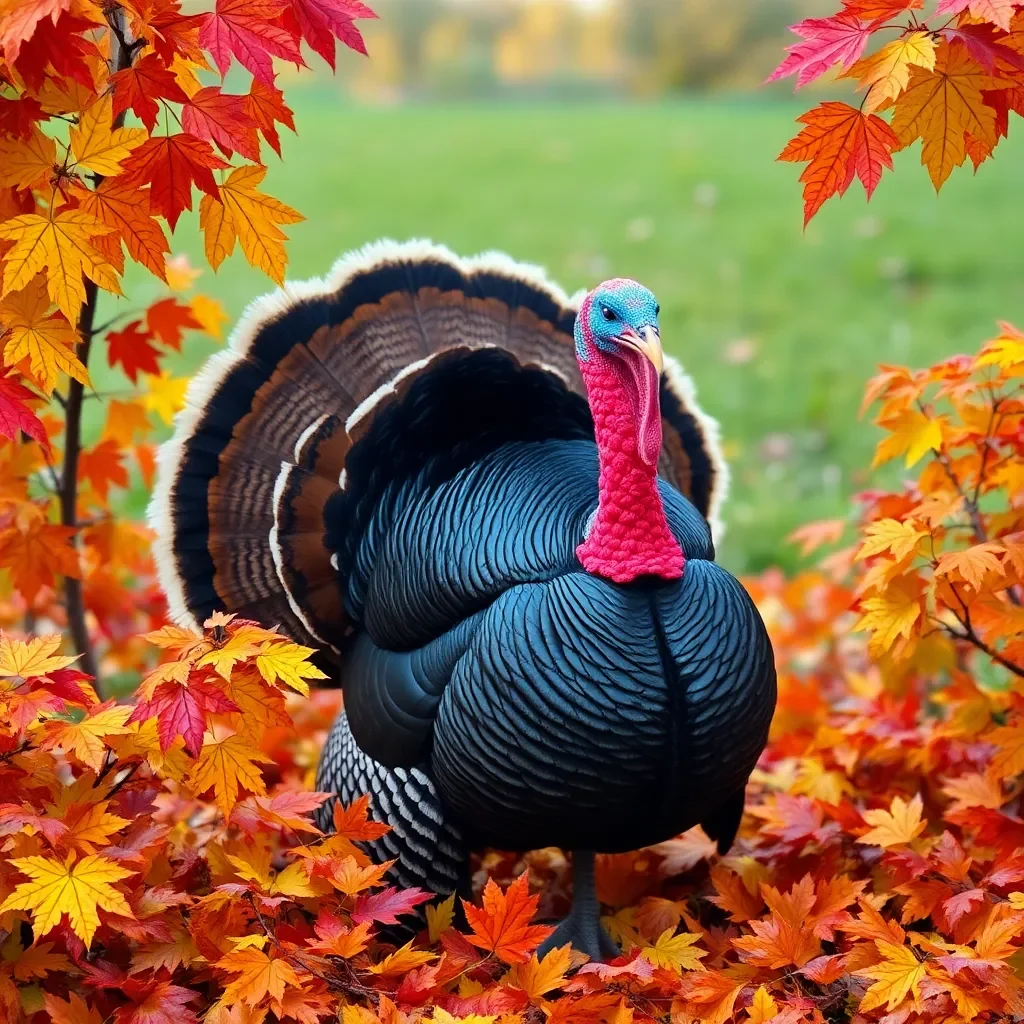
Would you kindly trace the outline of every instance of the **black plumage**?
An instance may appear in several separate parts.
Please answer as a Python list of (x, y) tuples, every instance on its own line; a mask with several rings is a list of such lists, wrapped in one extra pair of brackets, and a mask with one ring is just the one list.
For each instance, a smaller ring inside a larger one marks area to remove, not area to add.
[[(521, 850), (556, 844), (579, 852), (581, 878), (593, 851), (618, 851), (655, 843), (699, 823), (727, 850), (740, 823), (745, 783), (764, 744), (776, 696), (771, 648), (758, 613), (737, 580), (716, 565), (709, 524), (721, 495), (723, 473), (712, 428), (684, 381), (661, 380), (663, 431), (660, 490), (668, 522), (687, 559), (681, 581), (642, 578), (623, 586), (584, 571), (575, 553), (598, 502), (598, 459), (593, 426), (572, 348), (573, 305), (553, 286), (502, 257), (463, 263), (442, 250), (415, 246), (379, 249), (340, 267), (333, 281), (258, 309), (190, 395), (193, 407), (164, 453), (154, 509), (162, 576), (177, 615), (201, 618), (220, 607), (285, 628), (331, 654), (347, 706), (323, 751), (318, 784), (348, 801), (366, 790), (394, 831), (373, 845), (375, 856), (396, 858), (395, 879), (445, 892), (467, 888), (469, 851), (487, 846)], [(607, 954), (590, 891), (582, 892), (567, 936), (594, 955)]]

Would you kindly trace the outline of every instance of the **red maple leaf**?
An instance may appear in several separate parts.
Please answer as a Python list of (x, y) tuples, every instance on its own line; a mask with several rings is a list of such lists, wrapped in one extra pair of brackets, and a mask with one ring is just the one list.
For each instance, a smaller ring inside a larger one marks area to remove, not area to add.
[(128, 487), (129, 479), (127, 471), (122, 462), (122, 451), (117, 441), (109, 438), (100, 442), (90, 450), (81, 452), (79, 459), (79, 475), (90, 483), (103, 503), (107, 501), (111, 485), (123, 488)]
[(22, 96), (17, 98), (0, 97), (0, 135), (21, 139), (29, 139), (36, 123), (47, 118), (39, 102), (31, 97)]
[(153, 132), (159, 112), (158, 98), (184, 104), (189, 99), (161, 58), (155, 53), (148, 53), (128, 68), (111, 75), (110, 80), (113, 86), (113, 112), (115, 116), (131, 108), (144, 124), (149, 132)]
[(204, 59), (198, 38), (200, 30), (210, 15), (206, 13), (187, 15), (180, 13), (180, 0), (134, 0), (131, 6), (138, 19), (133, 18), (133, 28), (137, 36), (143, 36), (151, 41), (156, 54), (169, 66), (177, 55), (202, 65)]
[(92, 21), (63, 13), (55, 23), (47, 18), (37, 23), (33, 35), (21, 45), (19, 55), (13, 63), (32, 91), (41, 90), (51, 68), (59, 75), (77, 82), (90, 94), (95, 88), (88, 58), (98, 58), (98, 51), (95, 43), (83, 37), (83, 33), (94, 31), (96, 26)]
[(166, 981), (159, 981), (148, 984), (148, 990), (140, 1000), (137, 994), (132, 1005), (119, 1007), (114, 1013), (114, 1024), (197, 1024), (197, 1017), (186, 1005), (193, 1000), (199, 998), (199, 993)]
[(197, 680), (184, 685), (171, 681), (161, 683), (155, 690), (151, 699), (139, 701), (128, 721), (143, 721), (156, 716), (158, 722), (158, 734), (162, 749), (168, 749), (178, 735), (183, 737), (186, 751), (196, 756), (202, 747), (207, 715), (239, 711), (237, 706), (223, 691), (209, 681)]
[(384, 924), (398, 924), (398, 916), (414, 912), (416, 906), (431, 899), (433, 895), (418, 888), (399, 890), (394, 887), (389, 887), (381, 891), (368, 895), (361, 895), (351, 916), (356, 923), (369, 922), (373, 921)]
[(803, 37), (802, 41), (787, 48), (788, 56), (766, 81), (771, 82), (793, 74), (797, 74), (797, 88), (806, 85), (825, 72), (836, 63), (841, 63), (844, 69), (851, 67), (862, 55), (872, 31), (872, 25), (866, 25), (855, 15), (844, 13), (829, 18), (804, 20), (791, 27), (791, 31)]
[(274, 77), (272, 57), (276, 56), (304, 66), (297, 39), (280, 24), (280, 17), (288, 7), (288, 0), (217, 0), (214, 13), (210, 15), (200, 31), (199, 42), (212, 56), (222, 76), (226, 74), (233, 56), (256, 78), (272, 86)]
[(182, 110), (182, 128), (199, 138), (213, 141), (227, 157), (236, 151), (248, 159), (258, 163), (260, 157), (256, 123), (249, 112), (247, 96), (224, 94), (220, 87), (212, 86), (201, 89), (188, 99)]
[(151, 138), (134, 151), (123, 166), (122, 180), (138, 185), (151, 182), (150, 197), (152, 206), (164, 215), (173, 230), (182, 211), (192, 209), (192, 184), (214, 198), (219, 198), (219, 191), (211, 170), (228, 168), (228, 164), (216, 155), (208, 142), (186, 133), (179, 133), (174, 135)]
[(842, 102), (826, 101), (797, 119), (807, 126), (787, 146), (778, 159), (785, 161), (809, 162), (800, 179), (804, 184), (805, 225), (831, 195), (844, 193), (856, 176), (860, 179), (869, 199), (886, 168), (892, 169), (891, 152), (899, 147), (899, 140), (888, 124), (876, 115), (868, 115)]
[(10, 375), (6, 373), (0, 377), (0, 434), (14, 440), (18, 439), (19, 432), (22, 432), (43, 446), (49, 454), (50, 448), (44, 424), (24, 403), (38, 397), (29, 389), (17, 381)]
[(112, 368), (120, 364), (124, 372), (133, 383), (137, 382), (138, 373), (159, 374), (159, 352), (151, 343), (152, 336), (147, 330), (143, 330), (141, 321), (135, 319), (119, 331), (112, 331), (107, 333), (108, 353), (108, 363)]
[(464, 911), (474, 934), (468, 937), (472, 943), (480, 948), (494, 952), (500, 959), (509, 964), (526, 962), (536, 949), (554, 930), (548, 926), (531, 924), (539, 901), (539, 896), (530, 894), (528, 874), (524, 873), (511, 883), (504, 893), (491, 878), (487, 882), (483, 892), (481, 909), (463, 900)]
[(161, 344), (179, 351), (183, 330), (188, 329), (201, 329), (202, 325), (194, 316), (190, 307), (180, 303), (173, 297), (168, 297), (155, 303), (148, 308), (146, 314), (146, 321), (149, 331)]
[(354, 24), (355, 18), (375, 18), (377, 14), (358, 0), (293, 0), (289, 13), (294, 19), (298, 34), (334, 69), (336, 58), (335, 37), (348, 47), (365, 55), (367, 51), (361, 34)]
[(244, 97), (246, 102), (246, 112), (257, 128), (277, 154), (281, 155), (280, 141), (275, 123), (281, 123), (294, 132), (295, 127), (292, 110), (284, 103), (283, 93), (277, 88), (254, 79), (251, 85), (249, 94)]

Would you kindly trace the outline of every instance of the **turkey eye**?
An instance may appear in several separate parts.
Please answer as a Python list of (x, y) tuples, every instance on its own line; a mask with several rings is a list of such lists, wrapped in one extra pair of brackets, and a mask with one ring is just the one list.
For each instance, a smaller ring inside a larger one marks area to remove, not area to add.
[(605, 320), (610, 322), (616, 320), (616, 315), (610, 308), (606, 306), (602, 306), (601, 309), (602, 314)]
[(655, 314), (656, 316), (660, 315), (660, 304), (657, 304), (655, 308)]

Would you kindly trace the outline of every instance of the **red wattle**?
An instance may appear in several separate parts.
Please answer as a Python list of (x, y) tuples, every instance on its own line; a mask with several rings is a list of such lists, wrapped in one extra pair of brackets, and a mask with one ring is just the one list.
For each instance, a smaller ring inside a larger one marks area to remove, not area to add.
[(588, 537), (575, 551), (585, 570), (623, 584), (647, 575), (676, 580), (682, 576), (685, 562), (683, 551), (668, 527), (657, 481), (656, 465), (661, 443), (661, 427), (657, 372), (639, 351), (634, 356), (651, 368), (649, 373), (595, 347), (585, 325), (583, 338), (588, 342), (589, 358), (580, 363), (586, 385), (599, 453), (599, 501), (597, 513)]

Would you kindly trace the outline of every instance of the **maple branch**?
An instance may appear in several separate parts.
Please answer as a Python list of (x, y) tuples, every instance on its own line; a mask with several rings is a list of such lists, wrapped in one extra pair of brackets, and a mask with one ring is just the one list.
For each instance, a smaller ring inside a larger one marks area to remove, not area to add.
[[(80, 380), (71, 379), (65, 405), (65, 434), (64, 457), (60, 490), (61, 521), (64, 526), (75, 527), (77, 516), (78, 468), (81, 445), (81, 426), (84, 386)], [(64, 580), (64, 595), (68, 624), (76, 650), (80, 656), (80, 669), (96, 679), (98, 675), (98, 663), (89, 637), (82, 580), (67, 575)], [(77, 325), (80, 339), (75, 353), (83, 367), (87, 367), (93, 336), (99, 286), (84, 276), (85, 298)], [(114, 72), (131, 67), (133, 49), (126, 43), (124, 12), (119, 7), (107, 13), (107, 21), (112, 34), (110, 63)], [(124, 111), (114, 121), (115, 129), (123, 126), (124, 116)], [(80, 549), (77, 536), (70, 541), (76, 550)]]
[(956, 584), (951, 582), (950, 588), (963, 610), (963, 617), (951, 608), (950, 610), (963, 630), (962, 634), (949, 626), (944, 627), (952, 637), (969, 643), (984, 653), (997, 663), (1019, 677), (1024, 678), (1024, 669), (1003, 656), (978, 636), (971, 622), (969, 608), (958, 591)]

